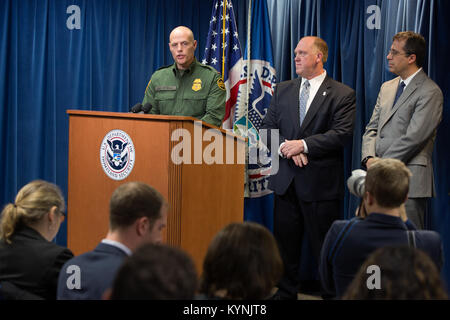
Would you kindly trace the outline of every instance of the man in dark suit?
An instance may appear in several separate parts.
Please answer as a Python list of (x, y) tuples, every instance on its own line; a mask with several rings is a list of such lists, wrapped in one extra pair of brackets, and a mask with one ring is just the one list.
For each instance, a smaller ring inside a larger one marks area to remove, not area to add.
[(425, 61), (426, 45), (424, 38), (419, 34), (410, 31), (399, 33), (395, 35), (387, 58), (389, 63), (389, 70), (399, 76), (382, 84), (372, 116), (367, 126), (362, 142), (362, 165), (369, 167), (374, 157), (393, 158), (403, 161), (412, 172), (408, 201), (406, 203), (406, 210), (408, 217), (418, 228), (423, 229), (428, 197), (429, 198), (435, 195), (433, 174), (432, 155), (437, 128), (442, 118), (443, 102), (443, 95), (437, 84), (426, 75), (422, 68)]
[(409, 245), (420, 249), (427, 253), (440, 271), (442, 264), (442, 244), (439, 234), (433, 231), (408, 231), (408, 226), (403, 222), (407, 219), (404, 207), (408, 192), (411, 172), (402, 162), (396, 159), (378, 159), (368, 169), (365, 183), (364, 206), (368, 215), (365, 219), (355, 218), (349, 221), (343, 220), (335, 221), (328, 232), (321, 252), (320, 273), (322, 284), (328, 294), (342, 296), (355, 275), (368, 256), (377, 249), (386, 246), (400, 246)]
[(158, 191), (146, 184), (137, 182), (129, 182), (118, 187), (114, 192), (110, 201), (110, 229), (105, 239), (93, 250), (69, 260), (62, 268), (59, 276), (57, 296), (58, 299), (91, 299), (98, 300), (102, 298), (106, 290), (111, 288), (116, 274), (124, 259), (128, 256), (138, 247), (146, 243), (157, 243), (162, 241), (162, 231), (167, 222), (167, 206), (163, 197)]
[[(356, 99), (354, 90), (328, 77), (322, 65), (327, 61), (328, 50), (326, 42), (317, 37), (304, 37), (299, 42), (295, 50), (295, 60), (296, 72), (300, 78), (278, 84), (262, 126), (267, 132), (265, 143), (272, 150), (276, 150), (272, 144), (279, 145), (279, 172), (272, 172), (269, 182), (269, 188), (275, 192), (274, 213), (274, 235), (277, 240), (285, 267), (284, 275), (278, 286), (277, 298), (286, 299), (296, 299), (299, 285), (298, 275), (303, 235), (306, 230), (315, 256), (318, 261), (323, 240), (332, 222), (340, 217), (340, 201), (344, 192), (343, 154), (345, 144), (351, 140), (356, 108)], [(272, 162), (276, 161), (277, 155), (272, 154)], [(278, 134), (275, 142), (271, 136)]]

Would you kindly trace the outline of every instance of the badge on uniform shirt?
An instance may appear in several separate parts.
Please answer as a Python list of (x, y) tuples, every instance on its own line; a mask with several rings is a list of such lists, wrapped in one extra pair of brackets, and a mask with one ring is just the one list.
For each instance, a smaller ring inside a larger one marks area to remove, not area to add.
[(200, 78), (199, 80), (198, 78), (193, 81), (192, 89), (193, 91), (197, 91), (201, 90), (202, 86), (202, 82)]
[(227, 89), (225, 87), (225, 85), (222, 78), (219, 78), (217, 82), (219, 88), (223, 90)]

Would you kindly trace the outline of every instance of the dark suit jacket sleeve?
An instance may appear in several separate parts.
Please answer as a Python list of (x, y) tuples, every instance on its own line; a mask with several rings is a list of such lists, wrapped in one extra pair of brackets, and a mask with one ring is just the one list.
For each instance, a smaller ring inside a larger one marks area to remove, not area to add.
[(333, 274), (332, 267), (331, 263), (329, 263), (328, 258), (330, 251), (335, 244), (336, 239), (338, 234), (339, 225), (335, 222), (330, 228), (325, 238), (321, 251), (319, 266), (320, 279), (322, 284), (322, 286), (327, 293), (335, 295), (336, 294)]
[[(260, 135), (263, 142), (271, 151), (272, 143), (277, 143), (277, 141), (272, 141), (272, 136), (277, 137), (278, 135), (278, 145), (275, 145), (277, 151), (280, 144), (285, 141), (284, 137), (280, 135), (278, 122), (280, 110), (278, 104), (278, 91), (276, 87), (268, 109), (266, 115), (263, 120), (261, 127)], [(272, 129), (278, 130), (276, 131)]]
[(308, 152), (310, 156), (315, 157), (325, 156), (331, 152), (342, 149), (352, 136), (353, 134), (353, 128), (356, 109), (356, 96), (354, 90), (349, 89), (342, 93), (338, 93), (338, 97), (333, 97), (338, 101), (336, 101), (330, 129), (323, 133), (312, 135), (304, 139), (308, 147)]
[(51, 292), (52, 297), (49, 298), (56, 299), (58, 280), (59, 274), (63, 266), (67, 261), (73, 257), (73, 253), (67, 248), (63, 248), (61, 252), (56, 256), (54, 262), (50, 267), (44, 278), (44, 282), (48, 284), (48, 288), (47, 292)]

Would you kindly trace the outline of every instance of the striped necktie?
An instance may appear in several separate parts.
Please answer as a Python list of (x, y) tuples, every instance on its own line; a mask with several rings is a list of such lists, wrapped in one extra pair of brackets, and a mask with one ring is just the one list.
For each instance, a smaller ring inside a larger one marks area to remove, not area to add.
[(308, 80), (306, 80), (303, 85), (303, 87), (301, 91), (300, 92), (299, 104), (300, 116), (300, 127), (306, 115), (306, 107), (309, 96), (309, 94), (310, 84)]

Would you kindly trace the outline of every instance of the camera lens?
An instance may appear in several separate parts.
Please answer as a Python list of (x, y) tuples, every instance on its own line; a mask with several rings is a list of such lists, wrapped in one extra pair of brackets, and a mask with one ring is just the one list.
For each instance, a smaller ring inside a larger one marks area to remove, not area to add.
[(356, 196), (361, 198), (364, 194), (365, 184), (365, 180), (366, 172), (363, 170), (359, 169), (352, 171), (352, 174), (347, 181), (347, 185), (350, 192)]

